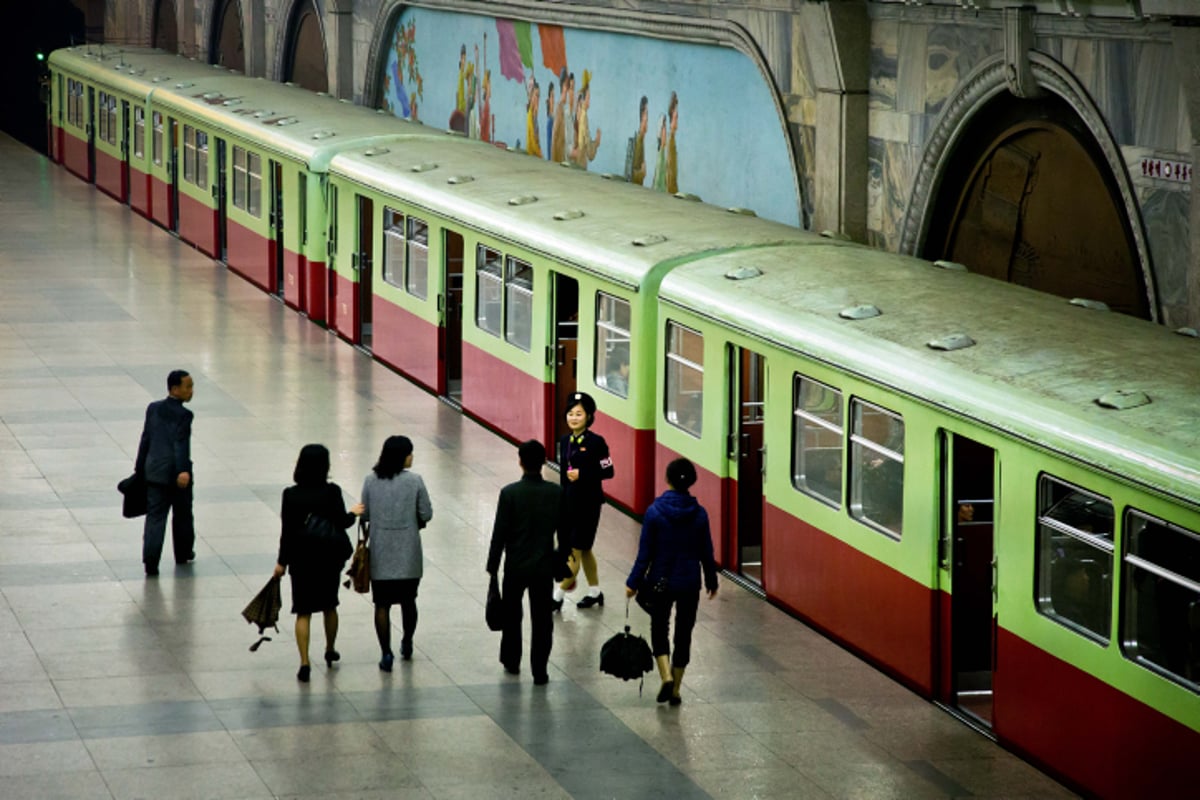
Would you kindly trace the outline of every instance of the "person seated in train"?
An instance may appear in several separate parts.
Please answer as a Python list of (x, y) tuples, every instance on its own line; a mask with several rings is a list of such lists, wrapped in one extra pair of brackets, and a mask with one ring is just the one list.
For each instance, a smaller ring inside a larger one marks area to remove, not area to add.
[(607, 362), (610, 369), (606, 377), (606, 387), (615, 394), (624, 397), (628, 397), (628, 381), (630, 370), (628, 347), (620, 346), (615, 348), (608, 357)]

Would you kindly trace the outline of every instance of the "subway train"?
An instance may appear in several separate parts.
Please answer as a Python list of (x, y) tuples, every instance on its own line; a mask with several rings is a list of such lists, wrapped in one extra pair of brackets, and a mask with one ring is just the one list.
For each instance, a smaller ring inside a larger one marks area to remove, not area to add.
[(1194, 795), (1190, 755), (1200, 751), (1200, 346), (1193, 330), (1172, 331), (1109, 311), (1086, 298), (1062, 299), (972, 274), (960, 265), (896, 255), (759, 219), (746, 209), (724, 209), (544, 161), (311, 93), (151, 50), (78, 47), (53, 53), (48, 133), (53, 159), (505, 437), (555, 441), (570, 393), (586, 390), (598, 401), (596, 428), (609, 440), (618, 474), (608, 491), (612, 503), (638, 515), (661, 488), (664, 465), (679, 455), (694, 460), (701, 478), (693, 490), (710, 512), (717, 558), (728, 573), (1084, 794), (1106, 797)]

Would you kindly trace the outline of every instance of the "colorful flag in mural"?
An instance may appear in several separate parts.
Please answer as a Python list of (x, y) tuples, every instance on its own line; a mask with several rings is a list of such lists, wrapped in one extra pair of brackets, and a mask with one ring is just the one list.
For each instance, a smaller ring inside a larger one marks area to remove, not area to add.
[(543, 63), (554, 75), (558, 75), (567, 66), (567, 60), (565, 52), (565, 45), (562, 27), (553, 25), (538, 25), (542, 53)]
[(523, 82), (525, 77), (524, 68), (532, 66), (532, 48), (530, 38), (529, 23), (497, 18), (496, 25), (499, 38), (501, 73), (505, 78)]

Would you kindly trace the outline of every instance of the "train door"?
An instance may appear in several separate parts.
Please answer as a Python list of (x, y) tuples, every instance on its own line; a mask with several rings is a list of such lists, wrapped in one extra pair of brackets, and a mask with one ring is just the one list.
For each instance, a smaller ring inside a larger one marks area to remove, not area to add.
[(216, 252), (218, 260), (227, 262), (228, 239), (227, 208), (227, 158), (226, 141), (219, 137), (215, 137), (216, 176), (214, 189), (217, 208), (217, 241)]
[(338, 331), (337, 287), (338, 277), (337, 273), (340, 229), (339, 224), (340, 216), (338, 187), (332, 183), (326, 183), (327, 228), (326, 245), (326, 262), (323, 317), (327, 330)]
[(92, 85), (87, 87), (87, 123), (86, 127), (87, 143), (87, 180), (92, 183), (95, 179), (95, 165), (96, 159), (95, 150), (96, 126), (95, 89)]
[(282, 299), (284, 294), (285, 281), (284, 268), (284, 216), (283, 193), (283, 168), (280, 162), (270, 160), (271, 185), (270, 200), (270, 226), (273, 241), (270, 250), (270, 258), (273, 262), (270, 266), (271, 291)]
[(63, 163), (64, 107), (68, 102), (64, 90), (64, 75), (59, 71), (53, 75), (57, 85), (57, 91), (54, 96), (58, 101), (52, 103), (52, 123), (50, 147), (50, 154), (54, 163)]
[(462, 404), (462, 343), (463, 311), (463, 273), (464, 251), (463, 237), (455, 231), (445, 230), (443, 234), (443, 284), (444, 288), (443, 303), (442, 348), (440, 387), (442, 395), (458, 406)]
[(948, 668), (943, 685), (949, 705), (958, 712), (987, 727), (991, 727), (993, 716), (993, 683), (995, 628), (994, 604), (995, 592), (994, 534), (996, 457), (994, 449), (962, 436), (942, 431), (942, 474), (944, 490), (940, 558), (943, 580), (948, 577), (950, 584), (949, 619), (945, 620), (941, 637), (942, 663)]
[(357, 238), (355, 254), (353, 261), (356, 273), (357, 305), (357, 324), (353, 337), (353, 342), (369, 352), (372, 346), (373, 266), (372, 250), (373, 246), (373, 203), (370, 199), (357, 194)]
[(725, 563), (746, 579), (761, 586), (763, 582), (763, 474), (765, 459), (764, 427), (765, 359), (760, 355), (744, 348), (728, 345), (727, 360), (729, 380), (728, 439), (728, 456), (731, 467), (730, 496), (725, 504), (730, 514), (728, 547), (730, 551), (724, 554)]
[(172, 232), (178, 233), (179, 227), (179, 130), (178, 121), (172, 117), (168, 121), (168, 137), (169, 147), (168, 170), (169, 174), (168, 205), (169, 226)]
[(122, 158), (120, 178), (120, 199), (122, 203), (128, 204), (130, 199), (130, 167), (131, 149), (130, 136), (131, 122), (130, 103), (126, 100), (121, 100), (121, 107), (120, 124), (121, 138), (120, 149)]
[(578, 282), (574, 278), (558, 273), (553, 273), (553, 285), (555, 330), (554, 355), (553, 361), (555, 388), (554, 420), (548, 427), (551, 448), (568, 430), (565, 417), (568, 408), (569, 398), (577, 389), (577, 360), (579, 304), (579, 293)]

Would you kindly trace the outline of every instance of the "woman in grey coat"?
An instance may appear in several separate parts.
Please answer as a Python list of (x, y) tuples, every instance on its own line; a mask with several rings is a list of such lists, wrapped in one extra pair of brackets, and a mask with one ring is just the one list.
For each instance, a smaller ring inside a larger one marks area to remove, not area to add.
[(413, 458), (413, 444), (407, 436), (392, 436), (385, 441), (378, 462), (365, 480), (359, 505), (355, 510), (371, 523), (369, 539), (371, 583), (375, 614), (375, 627), (382, 654), (379, 669), (390, 672), (394, 661), (391, 645), (390, 607), (398, 603), (401, 608), (403, 636), (400, 645), (401, 658), (410, 660), (413, 650), (413, 636), (417, 623), (417, 588), (424, 569), (420, 531), (432, 517), (431, 501), (422, 478), (410, 470)]

